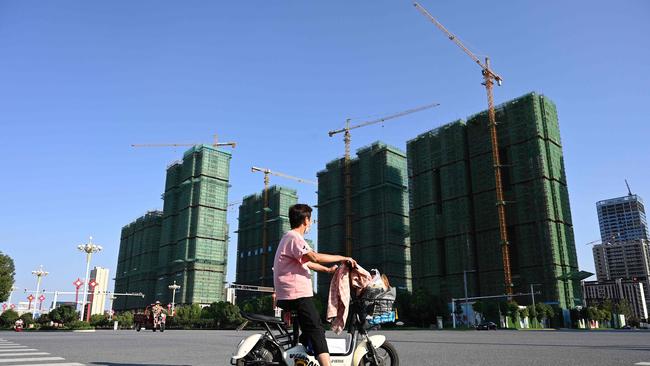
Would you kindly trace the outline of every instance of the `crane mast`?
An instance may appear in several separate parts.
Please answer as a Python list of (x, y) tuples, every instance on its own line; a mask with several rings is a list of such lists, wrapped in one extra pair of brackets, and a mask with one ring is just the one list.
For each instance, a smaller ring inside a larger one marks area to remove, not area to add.
[(488, 109), (488, 125), (490, 133), (494, 171), (496, 192), (496, 204), (498, 217), (504, 275), (504, 281), (505, 293), (508, 295), (512, 294), (512, 283), (509, 252), (509, 246), (506, 219), (505, 207), (506, 203), (503, 192), (501, 169), (502, 166), (500, 161), (497, 128), (493, 97), (493, 92), (494, 80), (500, 86), (502, 82), (502, 78), (490, 68), (490, 62), (487, 56), (484, 63), (461, 42), (454, 34), (449, 31), (439, 22), (423, 7), (418, 3), (414, 1), (414, 6), (437, 27), (452, 41), (477, 64), (481, 67), (483, 82), (487, 93)]
[(353, 215), (351, 205), (351, 174), (350, 170), (351, 156), (350, 152), (351, 138), (350, 130), (385, 122), (394, 119), (434, 107), (439, 106), (439, 103), (432, 103), (430, 104), (407, 110), (380, 118), (363, 122), (352, 126), (350, 124), (351, 120), (347, 118), (345, 127), (337, 130), (328, 131), (328, 135), (331, 137), (339, 133), (344, 133), (344, 143), (345, 147), (344, 164), (344, 189), (345, 211), (345, 253), (348, 257), (352, 256), (353, 237), (352, 236), (352, 219)]
[(269, 202), (268, 191), (270, 180), (269, 174), (284, 178), (289, 179), (308, 184), (317, 184), (316, 182), (309, 180), (292, 176), (279, 172), (273, 171), (267, 168), (261, 168), (253, 166), (251, 168), (251, 172), (260, 172), (264, 174), (263, 208), (262, 210), (263, 214), (262, 237), (262, 257), (260, 283), (263, 287), (264, 283), (266, 271), (266, 266), (268, 251), (267, 217), (269, 209), (268, 206)]

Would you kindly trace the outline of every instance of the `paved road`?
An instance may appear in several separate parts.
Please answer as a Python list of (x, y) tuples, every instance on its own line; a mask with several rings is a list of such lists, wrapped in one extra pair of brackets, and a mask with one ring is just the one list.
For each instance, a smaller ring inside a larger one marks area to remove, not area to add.
[[(513, 365), (566, 366), (587, 365), (591, 366), (608, 365), (650, 365), (650, 331), (481, 331), (387, 331), (383, 332), (399, 351), (401, 365)], [(28, 333), (0, 332), (0, 362), (0, 366), (26, 365), (69, 366), (90, 365), (121, 366), (134, 365), (141, 366), (228, 365), (229, 356), (240, 339), (252, 332), (220, 331), (179, 331), (169, 330), (164, 333), (125, 331), (99, 331), (91, 333), (48, 332)], [(22, 352), (45, 353), (31, 356), (5, 356)], [(28, 358), (37, 359), (42, 357), (44, 360), (20, 361)], [(21, 348), (28, 351), (12, 351)]]

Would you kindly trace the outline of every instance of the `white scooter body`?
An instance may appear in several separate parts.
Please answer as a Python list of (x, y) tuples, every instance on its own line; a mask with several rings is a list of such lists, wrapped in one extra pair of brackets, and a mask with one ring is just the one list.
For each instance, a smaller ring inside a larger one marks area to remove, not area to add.
[[(305, 348), (301, 343), (289, 349), (282, 352), (282, 356), (287, 366), (319, 366), (317, 358), (308, 354)], [(352, 346), (356, 347), (348, 353), (344, 354), (330, 354), (331, 364), (347, 366), (356, 366), (368, 351), (367, 346), (367, 341), (364, 339)], [(241, 341), (236, 352), (231, 359), (231, 364), (236, 364), (237, 360), (241, 359), (248, 354), (262, 337), (262, 334), (255, 334)], [(379, 348), (385, 342), (386, 337), (382, 335), (368, 336), (374, 348)]]

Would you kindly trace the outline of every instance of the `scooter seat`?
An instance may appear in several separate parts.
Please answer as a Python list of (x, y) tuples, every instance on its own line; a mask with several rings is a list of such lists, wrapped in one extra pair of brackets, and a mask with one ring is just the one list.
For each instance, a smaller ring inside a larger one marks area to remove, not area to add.
[(241, 312), (241, 315), (246, 319), (251, 321), (260, 322), (273, 323), (278, 324), (282, 324), (285, 322), (280, 318), (276, 317), (250, 313)]

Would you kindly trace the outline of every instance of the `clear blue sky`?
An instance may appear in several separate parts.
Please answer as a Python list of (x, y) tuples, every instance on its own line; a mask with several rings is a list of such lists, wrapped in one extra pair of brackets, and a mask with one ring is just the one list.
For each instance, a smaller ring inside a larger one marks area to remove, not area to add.
[[(93, 258), (93, 264), (108, 267), (114, 276), (121, 227), (150, 209), (161, 208), (166, 165), (182, 156), (183, 149), (132, 149), (129, 144), (152, 142), (210, 142), (213, 132), (240, 144), (232, 155), (230, 201), (262, 189), (262, 176), (249, 172), (252, 164), (311, 179), (330, 160), (343, 154), (342, 140), (328, 137), (326, 131), (342, 126), (346, 117), (365, 118), (395, 112), (435, 101), (442, 106), (379, 126), (353, 131), (354, 149), (380, 139), (404, 149), (407, 140), (425, 131), (487, 108), (479, 68), (406, 1), (303, 1), (188, 2), (158, 1), (52, 1), (48, 2), (0, 1), (0, 153), (3, 159), (0, 187), (0, 249), (15, 258), (19, 288), (36, 287), (31, 271), (42, 263), (50, 273), (43, 283), (44, 289), (72, 289), (71, 282), (85, 272), (84, 256), (74, 248), (92, 234), (105, 250)], [(477, 53), (491, 55), (494, 69), (504, 77), (504, 85), (494, 91), (497, 104), (533, 90), (546, 94), (558, 107), (580, 267), (593, 272), (592, 249), (584, 244), (599, 237), (595, 201), (625, 194), (624, 178), (628, 178), (634, 191), (650, 201), (649, 137), (650, 73), (650, 4), (646, 1), (532, 1), (464, 2), (423, 0), (423, 4)], [(316, 203), (315, 189), (277, 178), (272, 181), (297, 187), (302, 201)], [(228, 279), (233, 279), (237, 235), (232, 233)], [(232, 231), (237, 227), (236, 210), (228, 212)]]

